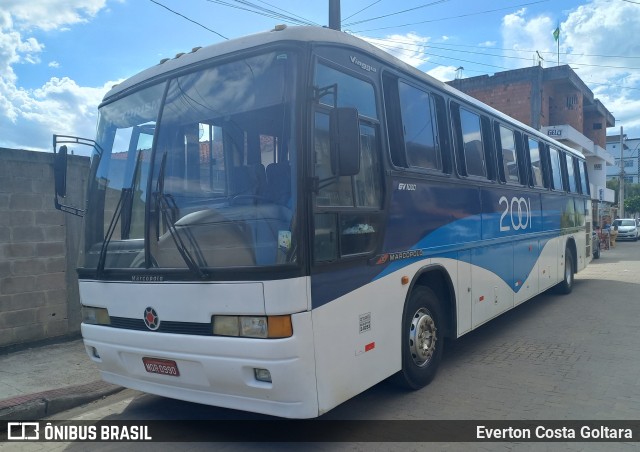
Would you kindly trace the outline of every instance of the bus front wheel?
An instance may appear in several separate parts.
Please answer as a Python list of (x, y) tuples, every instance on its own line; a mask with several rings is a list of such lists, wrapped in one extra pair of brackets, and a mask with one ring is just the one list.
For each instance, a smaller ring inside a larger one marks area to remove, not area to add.
[(397, 383), (409, 389), (419, 389), (430, 383), (435, 376), (443, 350), (444, 340), (444, 330), (442, 309), (438, 298), (431, 289), (423, 286), (415, 286), (405, 306), (402, 327), (402, 369), (395, 377)]
[(568, 294), (572, 292), (574, 280), (573, 263), (573, 256), (570, 250), (566, 248), (565, 253), (564, 275), (563, 279), (557, 286), (557, 292), (561, 294)]

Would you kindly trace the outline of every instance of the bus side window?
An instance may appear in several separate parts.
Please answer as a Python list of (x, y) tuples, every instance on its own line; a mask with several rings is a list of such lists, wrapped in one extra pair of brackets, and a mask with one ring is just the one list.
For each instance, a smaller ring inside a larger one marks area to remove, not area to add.
[(492, 120), (487, 116), (482, 115), (481, 118), (481, 131), (484, 153), (485, 168), (486, 170), (487, 178), (493, 181), (498, 180), (496, 164), (496, 142), (491, 130)]
[(560, 155), (558, 150), (552, 147), (549, 147), (550, 166), (553, 186), (551, 187), (555, 190), (559, 191), (563, 190), (562, 177), (562, 169), (560, 161)]
[[(331, 87), (332, 96), (321, 95), (317, 100), (314, 117), (313, 173), (317, 186), (314, 199), (314, 262), (327, 262), (350, 256), (364, 255), (375, 251), (381, 231), (381, 214), (383, 194), (382, 167), (380, 156), (380, 135), (374, 88), (371, 83), (318, 62), (316, 69), (316, 78), (314, 82), (317, 92), (325, 92), (320, 87)], [(359, 112), (360, 146), (360, 172), (351, 176), (339, 176), (335, 174), (331, 164), (331, 143), (329, 114), (333, 105), (355, 107)]]
[(590, 188), (587, 171), (586, 162), (584, 161), (578, 163), (578, 165), (580, 176), (581, 188), (581, 192), (586, 195), (590, 195)]
[(568, 182), (569, 191), (573, 193), (577, 193), (577, 182), (576, 178), (574, 160), (573, 156), (566, 154), (566, 162)]
[(442, 162), (441, 153), (438, 141), (435, 119), (435, 108), (432, 95), (400, 81), (399, 86), (399, 97), (407, 165), (411, 167), (440, 170), (442, 169)]
[(542, 168), (542, 164), (540, 154), (540, 149), (541, 147), (539, 141), (528, 138), (527, 142), (528, 146), (528, 154), (530, 163), (531, 173), (531, 184), (535, 187), (541, 188), (544, 187), (543, 173)]
[(500, 145), (499, 147), (498, 158), (500, 165), (500, 174), (503, 182), (520, 184), (520, 180), (518, 167), (518, 163), (515, 138), (513, 130), (507, 128), (499, 124), (497, 137)]
[(463, 154), (467, 176), (476, 176), (486, 178), (487, 174), (485, 158), (485, 152), (482, 138), (481, 127), (481, 121), (479, 115), (463, 108), (459, 108), (460, 127), (460, 131), (462, 135), (462, 140)]
[(397, 167), (407, 167), (406, 154), (404, 151), (404, 142), (402, 121), (401, 116), (398, 83), (398, 78), (391, 74), (385, 72), (383, 75), (383, 81), (385, 112), (386, 117), (389, 141), (389, 151), (392, 163)]

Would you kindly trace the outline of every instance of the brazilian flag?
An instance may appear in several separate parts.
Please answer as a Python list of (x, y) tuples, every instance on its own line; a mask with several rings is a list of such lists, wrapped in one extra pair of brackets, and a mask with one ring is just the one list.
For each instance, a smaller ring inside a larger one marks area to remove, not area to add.
[(559, 25), (553, 32), (553, 36), (555, 41), (558, 41), (559, 37), (560, 31)]

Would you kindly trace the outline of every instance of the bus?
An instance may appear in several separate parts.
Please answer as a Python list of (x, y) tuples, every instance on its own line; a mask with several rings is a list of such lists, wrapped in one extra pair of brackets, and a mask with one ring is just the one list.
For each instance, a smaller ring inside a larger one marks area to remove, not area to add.
[[(569, 294), (577, 274), (591, 259), (591, 207), (585, 159), (580, 153), (446, 85), (356, 37), (326, 28), (277, 26), (274, 30), (191, 50), (150, 68), (111, 88), (100, 105), (96, 140), (54, 135), (57, 208), (85, 217), (78, 267), (84, 345), (106, 382), (170, 398), (290, 418), (315, 418), (389, 377), (410, 389), (422, 388), (435, 377), (446, 338), (457, 338), (552, 287)], [(65, 205), (66, 154), (77, 146), (89, 146), (92, 151), (85, 209)]]

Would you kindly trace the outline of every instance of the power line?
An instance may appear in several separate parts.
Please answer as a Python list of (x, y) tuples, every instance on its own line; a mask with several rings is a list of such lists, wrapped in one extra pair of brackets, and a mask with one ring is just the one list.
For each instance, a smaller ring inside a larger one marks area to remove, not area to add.
[(437, 0), (430, 3), (411, 8), (384, 15), (349, 23), (348, 23), (343, 26), (350, 26), (358, 24), (372, 21), (408, 12), (427, 7), (432, 6), (450, 1), (451, 0)]
[[(501, 69), (508, 70), (509, 68), (501, 66), (494, 65), (486, 63), (481, 63), (474, 61), (456, 58), (449, 56), (435, 54), (422, 51), (424, 52), (419, 52), (420, 54), (453, 60), (454, 61), (459, 61), (484, 66), (496, 68)], [(395, 50), (410, 51), (416, 54), (416, 52), (409, 49), (404, 49), (396, 47), (389, 45), (382, 44), (378, 44), (378, 46), (383, 48)], [(416, 58), (421, 61), (428, 61), (428, 59)]]
[(196, 21), (191, 19), (184, 15), (162, 4), (155, 0), (149, 0), (153, 3), (166, 9), (172, 13), (177, 15), (203, 28), (221, 37), (226, 40), (230, 39), (216, 31), (211, 29), (200, 23)]
[(239, 10), (246, 11), (256, 14), (294, 24), (303, 25), (319, 25), (313, 22), (280, 13), (251, 3), (247, 1), (234, 0), (242, 6), (221, 0), (205, 0), (211, 3), (217, 4)]
[[(495, 50), (513, 52), (521, 52), (532, 53), (536, 51), (531, 49), (512, 49), (483, 46), (479, 45), (459, 44), (438, 41), (434, 41), (431, 43), (443, 46), (458, 47)], [(584, 54), (586, 53), (575, 54), (567, 52), (562, 52), (559, 54), (566, 56), (570, 55), (584, 57), (612, 58), (627, 59), (640, 59), (640, 56), (609, 55), (597, 54)], [(557, 55), (557, 52), (553, 51), (540, 51), (540, 54)], [(380, 40), (387, 40), (387, 37), (377, 37), (367, 36), (368, 38)], [(409, 44), (414, 43), (410, 41), (403, 42)], [(457, 51), (452, 49), (445, 49), (448, 50)], [(397, 40), (397, 42), (402, 42), (404, 41)], [(479, 53), (486, 54), (481, 52)]]
[(348, 19), (373, 6), (383, 0), (377, 0), (375, 1), (364, 8), (361, 9), (350, 15), (342, 20), (343, 21), (348, 20)]
[[(415, 55), (417, 52), (421, 54), (442, 58), (443, 58), (457, 62), (465, 62), (481, 66), (485, 66), (507, 70), (511, 70), (513, 68), (510, 68), (474, 61), (456, 58), (448, 56), (425, 52), (421, 52), (418, 50), (408, 49), (391, 45), (378, 43), (376, 45), (385, 49), (395, 50), (399, 50), (419, 61), (445, 67), (451, 66), (443, 63), (437, 63), (428, 58), (420, 58)], [(640, 90), (640, 87), (634, 87), (606, 82), (595, 82), (589, 81), (588, 84), (598, 86), (616, 87), (629, 90)], [(467, 72), (474, 72), (483, 74), (487, 72), (466, 69)], [(527, 58), (510, 57), (519, 59), (528, 60)], [(409, 55), (405, 52), (412, 52), (414, 55)], [(421, 47), (426, 47), (418, 44), (412, 44)], [(577, 63), (571, 63), (570, 64), (578, 65)], [(405, 44), (410, 44), (412, 43), (405, 42)], [(441, 49), (445, 51), (450, 49)], [(487, 55), (488, 56), (496, 56), (494, 55)], [(480, 54), (485, 55), (487, 54), (478, 53)], [(393, 44), (393, 40), (390, 40)]]
[[(413, 42), (390, 39), (378, 39), (379, 41), (409, 45), (415, 46), (418, 50), (421, 48), (427, 48), (441, 50), (451, 51), (451, 49), (424, 44), (418, 44)], [(635, 70), (640, 70), (640, 67), (632, 67), (618, 66), (594, 64), (567, 61), (566, 64), (589, 67), (595, 67), (612, 69)], [(521, 57), (495, 54), (484, 52), (477, 52), (465, 50), (452, 50), (456, 52), (479, 55), (488, 56), (499, 58), (503, 58), (523, 60), (530, 60), (526, 57)], [(540, 53), (556, 55), (552, 52), (538, 52)], [(534, 53), (539, 51), (530, 51)]]
[(392, 26), (382, 27), (371, 29), (354, 31), (354, 33), (360, 33), (394, 28), (398, 28), (416, 25), (426, 23), (436, 22), (441, 21), (461, 18), (468, 17), (476, 15), (487, 14), (495, 12), (517, 8), (547, 2), (550, 0), (539, 0), (537, 1), (512, 6), (508, 7), (500, 8), (472, 13), (465, 14), (436, 19), (427, 20), (423, 21)]
[[(261, 3), (263, 3), (277, 9), (286, 13), (294, 17), (295, 17), (299, 18), (307, 23), (308, 23), (319, 26), (320, 25), (303, 17), (286, 10), (271, 4), (267, 2), (262, 0), (257, 0)], [(382, 0), (377, 0), (380, 1)]]
[[(319, 25), (315, 23), (301, 17), (279, 8), (281, 11), (285, 11), (288, 14), (283, 14), (271, 9), (262, 7), (251, 2), (247, 0), (233, 0), (237, 3), (239, 3), (248, 7), (253, 8), (258, 11), (264, 11), (265, 13), (272, 14), (275, 16), (294, 21), (297, 21), (302, 24), (309, 25)], [(269, 3), (263, 2), (261, 2), (267, 4)], [(272, 4), (268, 6), (273, 6)]]

